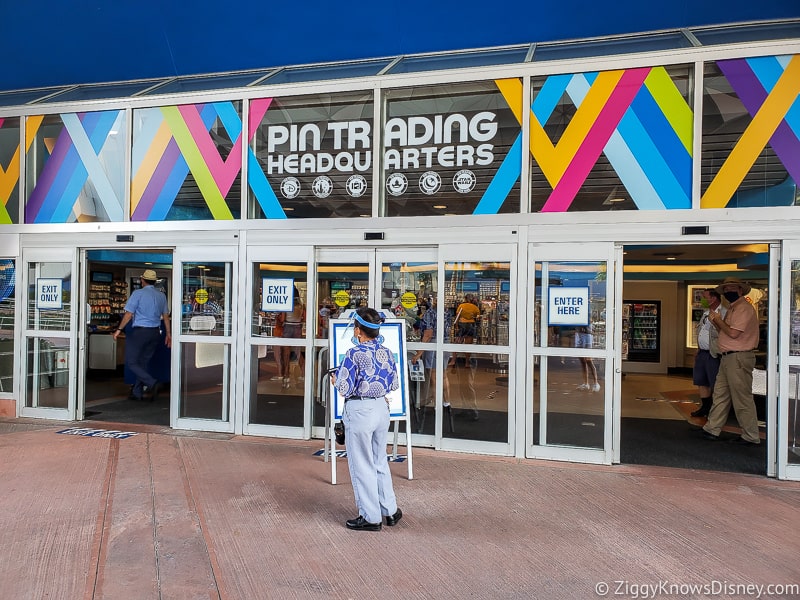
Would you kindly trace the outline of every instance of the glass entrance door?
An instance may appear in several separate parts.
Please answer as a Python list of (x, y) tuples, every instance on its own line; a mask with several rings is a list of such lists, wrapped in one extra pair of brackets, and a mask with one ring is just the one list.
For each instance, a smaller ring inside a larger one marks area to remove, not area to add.
[(74, 248), (28, 249), (23, 251), (22, 288), (26, 293), (23, 311), (23, 329), (21, 365), (22, 397), (21, 416), (71, 420), (76, 418), (76, 380), (78, 337), (76, 323), (83, 323), (79, 318), (79, 291), (76, 287), (78, 267)]
[(234, 427), (232, 398), (236, 383), (236, 324), (232, 316), (238, 288), (237, 258), (238, 248), (221, 247), (177, 248), (174, 257), (176, 283), (171, 290), (173, 344), (172, 351), (171, 411), (173, 427), (232, 432)]
[[(620, 294), (615, 287), (616, 248), (611, 244), (532, 244), (530, 248), (530, 296), (533, 300), (533, 326), (528, 337), (529, 354), (531, 358), (528, 401), (527, 436), (528, 457), (611, 464), (614, 459), (614, 417), (620, 410), (614, 407), (614, 390), (619, 388), (620, 355), (615, 343), (615, 298)], [(624, 331), (618, 342), (625, 345)]]

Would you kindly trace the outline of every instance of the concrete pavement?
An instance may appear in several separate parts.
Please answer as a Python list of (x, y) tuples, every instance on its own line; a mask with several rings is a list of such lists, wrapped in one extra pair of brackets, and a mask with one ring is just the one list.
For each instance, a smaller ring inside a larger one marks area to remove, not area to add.
[[(323, 446), (321, 441), (293, 441), (171, 431), (167, 429), (126, 426), (139, 434), (122, 440), (57, 434), (71, 426), (117, 429), (109, 424), (59, 423), (7, 419), (0, 422), (0, 582), (0, 599), (151, 599), (422, 598), (597, 598), (608, 584), (607, 597), (755, 597), (759, 587), (766, 598), (769, 585), (800, 585), (800, 484), (747, 475), (631, 466), (604, 467), (414, 450), (414, 481), (407, 480), (405, 464), (392, 464), (397, 495), (405, 516), (398, 526), (378, 532), (346, 531), (343, 521), (356, 515), (345, 460), (338, 461), (339, 485), (330, 485), (330, 465), (312, 454)], [(774, 597), (800, 597), (797, 589), (771, 588)]]

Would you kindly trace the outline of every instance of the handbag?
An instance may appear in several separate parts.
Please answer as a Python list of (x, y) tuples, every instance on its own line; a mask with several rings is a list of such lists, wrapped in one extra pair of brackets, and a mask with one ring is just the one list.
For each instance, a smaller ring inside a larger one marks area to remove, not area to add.
[(338, 422), (334, 425), (334, 429), (335, 439), (336, 443), (340, 445), (345, 445), (345, 428), (343, 422)]
[(709, 351), (710, 355), (714, 358), (719, 358), (721, 354), (718, 341), (718, 330), (713, 325), (709, 327)]

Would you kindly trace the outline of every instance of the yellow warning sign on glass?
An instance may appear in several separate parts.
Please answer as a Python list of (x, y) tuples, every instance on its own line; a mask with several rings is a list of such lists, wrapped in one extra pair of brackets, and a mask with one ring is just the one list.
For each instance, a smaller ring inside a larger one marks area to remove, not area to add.
[(201, 288), (195, 291), (195, 301), (199, 304), (205, 304), (208, 300), (208, 290)]
[(333, 298), (336, 305), (340, 307), (345, 307), (349, 305), (350, 301), (350, 296), (348, 292), (344, 290), (340, 290), (335, 293)]
[(412, 292), (407, 292), (401, 295), (401, 303), (404, 308), (409, 309), (415, 308), (417, 304), (417, 300), (416, 295)]

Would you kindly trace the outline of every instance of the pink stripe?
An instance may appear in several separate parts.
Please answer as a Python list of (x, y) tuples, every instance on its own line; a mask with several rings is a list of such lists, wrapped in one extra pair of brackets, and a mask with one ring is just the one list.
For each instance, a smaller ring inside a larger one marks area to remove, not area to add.
[(606, 144), (617, 127), (622, 117), (639, 91), (651, 68), (639, 68), (626, 70), (561, 178), (543, 207), (541, 212), (566, 212), (597, 161)]
[(251, 101), (250, 105), (249, 120), (249, 131), (248, 142), (252, 141), (254, 135), (264, 116), (272, 102), (272, 98), (267, 98), (263, 99), (258, 99)]
[(222, 196), (226, 196), (241, 169), (241, 134), (237, 139), (228, 156), (227, 162), (223, 161), (200, 116), (197, 105), (182, 105), (177, 107), (182, 116)]

